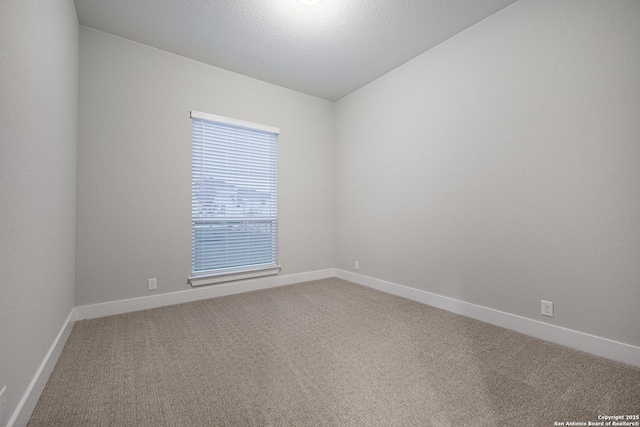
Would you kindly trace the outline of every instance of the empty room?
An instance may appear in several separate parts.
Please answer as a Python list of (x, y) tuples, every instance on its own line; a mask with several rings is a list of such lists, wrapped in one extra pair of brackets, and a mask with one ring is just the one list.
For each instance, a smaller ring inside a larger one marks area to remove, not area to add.
[(0, 427), (79, 426), (640, 426), (640, 0), (433, 0), (398, 2), (387, 0), (197, 0), (1, 0), (0, 5)]

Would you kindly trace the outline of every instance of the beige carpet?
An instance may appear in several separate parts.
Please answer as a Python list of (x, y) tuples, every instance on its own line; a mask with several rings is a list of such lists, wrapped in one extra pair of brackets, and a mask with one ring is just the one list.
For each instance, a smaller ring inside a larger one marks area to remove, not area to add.
[(553, 426), (555, 421), (598, 421), (598, 415), (640, 414), (640, 370), (562, 347), (337, 279), (328, 279), (122, 315), (77, 322), (31, 418), (29, 426), (323, 426)]

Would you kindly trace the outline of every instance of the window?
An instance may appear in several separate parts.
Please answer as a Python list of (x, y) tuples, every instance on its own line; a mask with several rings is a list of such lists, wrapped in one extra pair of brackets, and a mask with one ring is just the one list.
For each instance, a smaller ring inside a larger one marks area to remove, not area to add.
[(277, 262), (277, 150), (279, 129), (199, 112), (192, 111), (192, 275), (189, 282), (194, 286), (278, 273), (280, 268)]

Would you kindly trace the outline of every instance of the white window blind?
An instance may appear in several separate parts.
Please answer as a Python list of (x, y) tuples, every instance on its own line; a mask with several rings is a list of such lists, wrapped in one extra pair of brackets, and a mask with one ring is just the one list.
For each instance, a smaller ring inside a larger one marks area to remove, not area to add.
[(192, 274), (192, 278), (250, 272), (277, 267), (277, 161), (278, 129), (208, 114), (192, 111)]

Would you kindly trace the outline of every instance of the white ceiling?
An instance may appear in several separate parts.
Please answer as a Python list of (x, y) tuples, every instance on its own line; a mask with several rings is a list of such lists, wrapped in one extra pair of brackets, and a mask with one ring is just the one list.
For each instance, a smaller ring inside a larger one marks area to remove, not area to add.
[(238, 73), (332, 101), (337, 100), (516, 1), (515, 0), (322, 0), (312, 7), (293, 0), (74, 0), (81, 25), (122, 37)]

